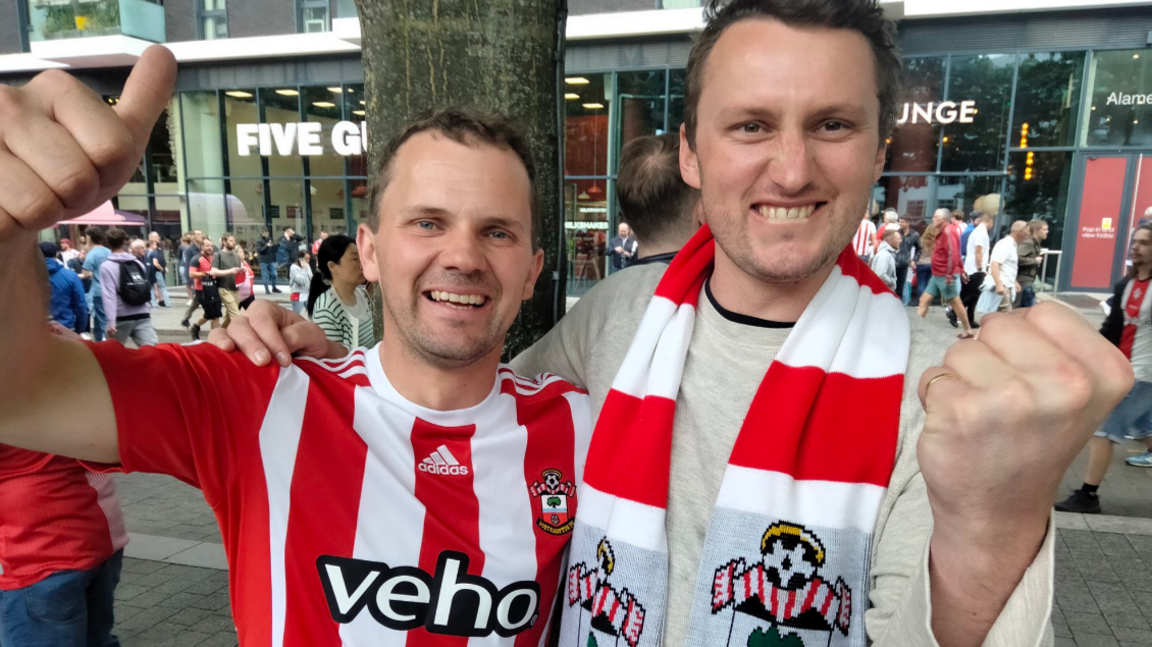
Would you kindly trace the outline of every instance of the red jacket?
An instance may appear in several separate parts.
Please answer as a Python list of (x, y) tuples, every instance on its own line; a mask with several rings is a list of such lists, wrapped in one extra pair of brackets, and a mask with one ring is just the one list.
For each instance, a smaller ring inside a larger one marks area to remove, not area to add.
[(960, 251), (960, 242), (961, 236), (957, 227), (951, 223), (943, 227), (933, 250), (931, 266), (933, 276), (945, 277), (963, 273), (963, 261)]

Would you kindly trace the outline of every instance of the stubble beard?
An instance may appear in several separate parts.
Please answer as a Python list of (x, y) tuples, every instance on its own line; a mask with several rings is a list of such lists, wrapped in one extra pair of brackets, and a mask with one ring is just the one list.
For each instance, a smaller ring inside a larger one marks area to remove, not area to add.
[[(455, 344), (445, 337), (458, 338), (454, 330), (439, 335), (431, 331), (418, 314), (420, 300), (424, 299), (423, 291), (418, 289), (413, 294), (411, 299), (404, 295), (391, 296), (387, 290), (380, 290), (385, 311), (391, 314), (395, 329), (385, 331), (385, 335), (394, 334), (398, 336), (403, 347), (419, 360), (431, 367), (443, 370), (459, 369), (473, 365), (487, 357), (495, 350), (502, 349), (508, 327), (494, 317), (480, 336)], [(384, 268), (377, 266), (381, 276), (385, 276)], [(403, 308), (392, 307), (401, 301)], [(495, 302), (487, 306), (495, 309)]]

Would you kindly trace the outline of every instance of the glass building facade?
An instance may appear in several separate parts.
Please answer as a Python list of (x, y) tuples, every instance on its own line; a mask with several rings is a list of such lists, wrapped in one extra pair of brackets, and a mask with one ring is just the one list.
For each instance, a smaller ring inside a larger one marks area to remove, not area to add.
[(152, 228), (173, 239), (186, 230), (199, 229), (214, 237), (230, 230), (239, 240), (254, 242), (264, 227), (277, 232), (288, 226), (311, 239), (321, 232), (350, 233), (367, 217), (367, 161), (362, 84), (328, 84), (319, 86), (289, 86), (177, 92), (165, 116), (158, 122), (139, 172), (118, 196), (118, 208), (148, 217)]
[[(920, 226), (936, 208), (998, 211), (997, 233), (1015, 219), (1044, 219), (1050, 223), (1049, 249), (1063, 252), (1060, 290), (1103, 290), (1122, 273), (1128, 234), (1152, 205), (1152, 151), (1152, 75), (1149, 50), (1081, 50), (919, 55), (906, 58), (900, 122), (889, 141), (886, 168), (872, 195), (879, 209), (894, 208)], [(166, 238), (194, 228), (215, 236), (232, 230), (240, 240), (254, 241), (265, 226), (277, 232), (287, 225), (313, 239), (322, 231), (351, 233), (367, 216), (368, 161), (365, 151), (363, 85), (348, 82), (305, 85), (274, 85), (179, 91), (156, 129), (139, 172), (118, 196), (117, 208), (141, 214)], [(678, 131), (683, 118), (684, 69), (670, 66), (644, 70), (568, 70), (563, 92), (566, 106), (563, 205), (569, 295), (580, 296), (610, 271), (603, 252), (620, 219), (615, 194), (621, 148), (638, 136)]]
[[(1137, 151), (1147, 149), (1152, 157), (1152, 54), (1145, 50), (1072, 51), (945, 54), (904, 58), (904, 97), (898, 111), (900, 122), (888, 142), (888, 160), (872, 195), (879, 209), (893, 208), (921, 227), (936, 208), (997, 211), (997, 234), (1013, 220), (1045, 219), (1051, 224), (1047, 247), (1070, 254), (1076, 247), (1084, 176), (1083, 161), (1099, 153), (1135, 155), (1133, 165), (1144, 158)], [(621, 147), (636, 136), (677, 130), (682, 122), (684, 69), (667, 68), (656, 70), (600, 72), (569, 71), (567, 87), (565, 224), (569, 255), (569, 294), (579, 295), (605, 274), (604, 248), (620, 218), (613, 190)], [(1147, 204), (1138, 201), (1139, 177), (1127, 178), (1121, 191), (1123, 207), (1113, 218), (1114, 230), (1132, 229), (1152, 202), (1152, 177), (1149, 181)], [(1118, 248), (1108, 276), (1091, 285), (1073, 280), (1073, 263), (1063, 262), (1060, 289), (1098, 289), (1122, 271), (1124, 242)], [(1152, 176), (1152, 158), (1146, 172)]]

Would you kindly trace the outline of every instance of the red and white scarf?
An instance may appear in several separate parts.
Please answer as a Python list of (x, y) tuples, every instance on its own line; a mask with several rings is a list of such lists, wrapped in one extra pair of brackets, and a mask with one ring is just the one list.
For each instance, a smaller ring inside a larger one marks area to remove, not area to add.
[[(909, 325), (902, 303), (848, 247), (797, 323), (765, 375), (747, 413), (727, 466), (702, 553), (692, 608), (672, 611), (692, 614), (687, 645), (747, 645), (755, 633), (796, 634), (805, 644), (866, 646), (862, 616), (868, 595), (871, 536), (895, 461), (904, 377), (909, 347)], [(676, 257), (656, 289), (601, 411), (589, 451), (580, 510), (574, 532), (561, 637), (563, 647), (597, 645), (661, 645), (667, 595), (667, 542), (665, 524), (674, 413), (702, 286), (711, 273), (715, 250), (711, 232), (704, 226)]]

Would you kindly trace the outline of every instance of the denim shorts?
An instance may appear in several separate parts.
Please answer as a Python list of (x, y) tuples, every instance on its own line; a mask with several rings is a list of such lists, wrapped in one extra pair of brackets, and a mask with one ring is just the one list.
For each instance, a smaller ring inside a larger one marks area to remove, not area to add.
[(1106, 437), (1115, 443), (1125, 442), (1127, 435), (1139, 439), (1152, 436), (1152, 383), (1138, 380), (1126, 396), (1118, 405), (1095, 434), (1099, 437)]
[(926, 292), (934, 296), (940, 297), (943, 302), (947, 302), (958, 297), (960, 293), (960, 288), (961, 280), (959, 275), (954, 275), (951, 285), (948, 285), (945, 277), (933, 275), (929, 281)]

